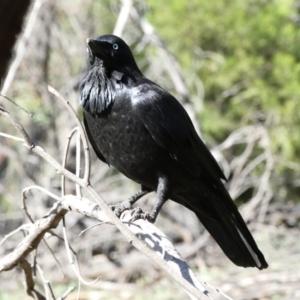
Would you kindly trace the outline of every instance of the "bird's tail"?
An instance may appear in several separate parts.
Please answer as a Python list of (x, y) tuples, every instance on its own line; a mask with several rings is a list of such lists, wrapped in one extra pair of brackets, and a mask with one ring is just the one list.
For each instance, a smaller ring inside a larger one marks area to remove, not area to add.
[(238, 266), (247, 267), (256, 267), (259, 269), (264, 269), (268, 267), (268, 265), (263, 255), (257, 246), (248, 228), (234, 203), (226, 190), (222, 187), (220, 192), (220, 186), (217, 193), (210, 193), (209, 191), (199, 193), (197, 190), (187, 192), (181, 195), (179, 202), (194, 212), (205, 227), (210, 233), (230, 260)]

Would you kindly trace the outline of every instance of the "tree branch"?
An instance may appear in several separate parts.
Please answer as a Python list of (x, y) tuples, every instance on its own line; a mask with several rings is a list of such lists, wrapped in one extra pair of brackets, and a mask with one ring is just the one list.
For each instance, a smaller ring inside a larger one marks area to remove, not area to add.
[[(138, 239), (128, 226), (120, 221), (99, 194), (93, 188), (88, 182), (85, 177), (83, 180), (67, 170), (40, 147), (32, 144), (31, 140), (25, 129), (6, 111), (1, 108), (0, 113), (6, 117), (14, 126), (24, 138), (26, 147), (43, 158), (53, 166), (58, 172), (82, 187), (87, 192), (92, 196), (108, 219), (112, 223), (120, 230), (127, 240), (131, 244), (147, 256), (164, 270), (180, 284), (184, 287), (187, 292), (197, 299), (207, 299), (208, 293), (204, 288), (200, 288), (194, 282), (194, 278), (190, 272), (186, 272), (184, 267), (179, 267), (181, 275), (179, 276), (170, 265), (163, 257), (158, 255), (142, 241)], [(43, 218), (35, 223), (23, 241), (15, 250), (0, 261), (0, 271), (9, 270), (13, 268), (19, 263), (24, 260), (31, 251), (36, 248), (46, 232), (51, 229), (56, 227), (62, 218), (67, 212), (66, 208), (62, 208), (62, 203), (57, 202), (48, 214)], [(77, 125), (80, 127), (80, 131), (84, 133), (80, 136), (84, 139), (85, 135), (81, 123), (77, 121)], [(173, 260), (178, 263), (180, 259), (168, 256), (168, 260)], [(66, 104), (70, 112), (74, 112), (69, 103)], [(62, 100), (65, 101), (62, 97), (58, 97)]]
[[(121, 217), (123, 224), (134, 236), (139, 238), (139, 243), (143, 244), (142, 250), (149, 258), (160, 266), (163, 261), (164, 268), (169, 274), (171, 273), (173, 278), (184, 286), (189, 293), (197, 297), (196, 299), (207, 299), (208, 291), (203, 287), (187, 264), (180, 255), (168, 238), (157, 228), (152, 224), (144, 220), (130, 221), (135, 210), (130, 210), (123, 213)], [(44, 217), (32, 224), (28, 234), (19, 246), (11, 253), (0, 260), (0, 271), (7, 271), (24, 262), (26, 256), (37, 247), (44, 235), (48, 230), (56, 227), (67, 211), (73, 211), (101, 222), (109, 222), (110, 220), (104, 212), (100, 209), (98, 205), (84, 197), (80, 199), (72, 195), (67, 195), (60, 201), (56, 202), (48, 213)], [(193, 288), (186, 288), (187, 281), (191, 284)], [(132, 244), (137, 245), (135, 239), (132, 239)], [(138, 249), (141, 247), (138, 244)], [(195, 294), (194, 290), (198, 291)]]

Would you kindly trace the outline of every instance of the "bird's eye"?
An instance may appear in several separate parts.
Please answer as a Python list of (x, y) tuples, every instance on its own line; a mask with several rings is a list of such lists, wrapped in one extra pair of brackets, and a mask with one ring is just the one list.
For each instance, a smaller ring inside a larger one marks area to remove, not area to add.
[(114, 43), (113, 45), (113, 49), (116, 50), (118, 50), (119, 47), (117, 43)]

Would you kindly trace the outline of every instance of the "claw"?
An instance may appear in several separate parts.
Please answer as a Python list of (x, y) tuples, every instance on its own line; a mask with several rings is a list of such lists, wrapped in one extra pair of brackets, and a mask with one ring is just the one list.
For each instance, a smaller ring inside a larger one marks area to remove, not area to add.
[(117, 205), (110, 205), (110, 207), (117, 217), (121, 217), (119, 216), (125, 211), (131, 208), (131, 205), (129, 201), (124, 201), (124, 202), (116, 204)]
[(114, 205), (111, 205), (109, 206), (113, 212), (114, 212), (117, 217), (120, 217), (123, 212), (131, 208), (133, 204), (143, 196), (152, 191), (142, 186), (141, 190), (140, 190), (129, 198), (128, 200)]
[(146, 220), (151, 223), (153, 223), (155, 222), (155, 218), (150, 214), (146, 212), (143, 212), (139, 207), (134, 210), (131, 220), (129, 221), (132, 222), (133, 222), (139, 219)]

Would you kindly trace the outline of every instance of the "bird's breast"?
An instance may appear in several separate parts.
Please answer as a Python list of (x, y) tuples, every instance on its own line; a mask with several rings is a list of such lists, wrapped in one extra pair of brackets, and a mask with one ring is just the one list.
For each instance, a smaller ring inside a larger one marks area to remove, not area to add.
[(157, 167), (154, 169), (154, 161), (156, 166), (160, 164), (158, 160), (162, 160), (166, 154), (164, 150), (156, 144), (140, 118), (137, 117), (135, 112), (130, 103), (118, 103), (116, 101), (109, 111), (97, 116), (85, 113), (86, 122), (90, 133), (98, 149), (104, 157), (107, 162), (128, 177), (140, 183), (156, 186), (158, 176)]

